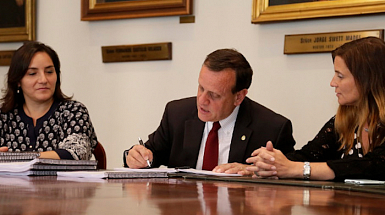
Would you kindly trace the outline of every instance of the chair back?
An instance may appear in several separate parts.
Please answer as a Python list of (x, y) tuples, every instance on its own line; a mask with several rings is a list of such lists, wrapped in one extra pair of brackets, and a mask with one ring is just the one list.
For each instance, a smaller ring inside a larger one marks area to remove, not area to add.
[(106, 163), (106, 154), (104, 148), (100, 142), (98, 142), (98, 143), (93, 151), (93, 154), (96, 160), (98, 161), (97, 166), (98, 169), (106, 169), (107, 164)]

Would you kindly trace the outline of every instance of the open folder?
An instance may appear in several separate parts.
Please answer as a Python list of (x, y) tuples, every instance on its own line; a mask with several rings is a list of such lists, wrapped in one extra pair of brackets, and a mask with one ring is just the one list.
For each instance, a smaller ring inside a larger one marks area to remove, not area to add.
[(151, 178), (168, 177), (168, 173), (175, 173), (180, 172), (187, 173), (204, 175), (219, 176), (242, 176), (238, 174), (232, 174), (218, 173), (211, 171), (191, 169), (166, 168), (158, 168), (142, 169), (120, 168), (114, 168), (114, 170), (98, 171), (83, 171), (61, 172), (56, 173), (58, 176), (67, 177), (93, 178), (107, 178), (111, 179), (120, 178)]

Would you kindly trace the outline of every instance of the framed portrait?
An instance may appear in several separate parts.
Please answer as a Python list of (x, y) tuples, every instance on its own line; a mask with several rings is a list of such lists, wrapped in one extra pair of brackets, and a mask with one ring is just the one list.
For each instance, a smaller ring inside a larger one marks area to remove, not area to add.
[(146, 17), (169, 16), (187, 15), (192, 14), (192, 4), (193, 0), (81, 0), (81, 20), (84, 21), (105, 20), (114, 19), (137, 18)]
[(35, 16), (36, 18), (35, 10), (36, 4), (35, 0), (0, 0), (0, 42), (10, 42), (27, 41), (31, 41), (35, 40)]
[(385, 12), (385, 0), (351, 0), (347, 1), (337, 0), (253, 0), (252, 17), (252, 23), (257, 24), (257, 23), (272, 22), (285, 21), (316, 18), (346, 16), (367, 14), (380, 13)]

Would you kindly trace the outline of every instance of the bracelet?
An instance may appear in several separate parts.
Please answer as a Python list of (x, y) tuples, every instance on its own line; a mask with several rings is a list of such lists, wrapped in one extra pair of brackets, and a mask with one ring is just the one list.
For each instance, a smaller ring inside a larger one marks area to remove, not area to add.
[(308, 162), (304, 162), (303, 178), (303, 179), (307, 180), (310, 179), (311, 171), (310, 163)]

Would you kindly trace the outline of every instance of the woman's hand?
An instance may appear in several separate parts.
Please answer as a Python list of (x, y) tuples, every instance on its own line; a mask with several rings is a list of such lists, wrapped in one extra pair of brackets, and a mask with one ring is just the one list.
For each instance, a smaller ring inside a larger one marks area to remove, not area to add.
[(39, 158), (55, 159), (60, 159), (59, 155), (54, 151), (47, 151), (43, 152), (40, 152), (40, 156)]
[(8, 151), (8, 147), (4, 146), (5, 147), (0, 147), (0, 152), (7, 152)]

